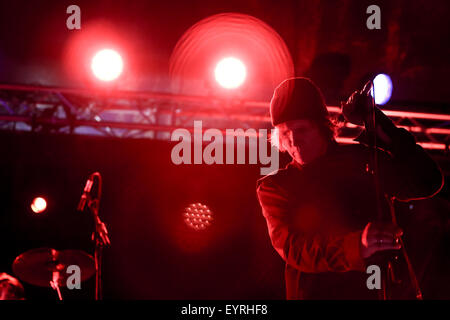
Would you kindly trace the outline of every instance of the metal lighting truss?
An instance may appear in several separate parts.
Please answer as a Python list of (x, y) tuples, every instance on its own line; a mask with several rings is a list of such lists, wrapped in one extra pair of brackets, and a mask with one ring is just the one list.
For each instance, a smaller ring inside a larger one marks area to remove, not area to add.
[[(268, 102), (245, 101), (241, 99), (178, 95), (167, 93), (76, 89), (0, 84), (0, 130), (18, 130), (38, 132), (99, 135), (128, 138), (170, 139), (171, 132), (179, 127), (193, 131), (193, 121), (201, 120), (203, 129), (209, 128), (228, 129), (270, 128), (269, 107)], [(403, 127), (415, 135), (417, 140), (424, 148), (434, 150), (442, 155), (448, 155), (450, 139), (450, 115), (442, 114), (387, 110), (382, 111), (395, 122), (397, 126)], [(347, 122), (340, 131), (338, 141), (345, 143), (354, 143), (353, 139), (361, 128)], [(340, 113), (340, 107), (328, 106), (329, 113), (337, 117)]]

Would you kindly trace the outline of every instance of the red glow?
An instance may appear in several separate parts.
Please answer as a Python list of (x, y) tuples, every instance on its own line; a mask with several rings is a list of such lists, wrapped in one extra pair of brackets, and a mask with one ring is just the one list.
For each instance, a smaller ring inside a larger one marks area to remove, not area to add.
[[(245, 92), (240, 92), (248, 99), (270, 99), (274, 89), (281, 81), (294, 75), (293, 61), (285, 43), (278, 33), (270, 26), (261, 20), (249, 15), (234, 13), (226, 13), (210, 16), (200, 21), (187, 30), (175, 46), (170, 61), (170, 73), (173, 93), (195, 95), (209, 95), (211, 88), (215, 88), (215, 70), (217, 62), (226, 57), (238, 57), (245, 65), (246, 73), (245, 82), (252, 85), (245, 86)], [(224, 92), (213, 92), (219, 95)], [(233, 79), (230, 83), (236, 83)]]
[[(442, 128), (424, 128), (417, 126), (411, 126), (397, 125), (397, 127), (406, 129), (407, 130), (411, 132), (415, 132), (419, 133), (422, 132), (428, 134), (435, 134), (450, 135), (450, 129)], [(359, 126), (348, 122), (344, 125), (349, 128), (356, 128), (361, 126)]]
[[(423, 142), (418, 141), (417, 144), (421, 146), (425, 149), (440, 150), (446, 150), (446, 145), (441, 143), (437, 143)], [(354, 138), (342, 137), (337, 137), (336, 140), (337, 142), (345, 144), (356, 144), (360, 142), (355, 141)]]
[[(450, 115), (446, 114), (440, 114), (428, 113), (416, 112), (389, 110), (382, 109), (383, 113), (388, 116), (398, 118), (424, 119), (442, 121), (450, 121)], [(341, 112), (341, 108), (336, 106), (327, 106), (328, 111), (331, 113), (339, 113)], [(267, 103), (267, 108), (269, 107), (269, 103)]]
[(118, 78), (121, 74), (123, 70), (123, 62), (122, 58), (119, 53), (114, 50), (110, 49), (102, 49), (96, 53), (92, 59), (91, 66), (92, 71), (97, 78), (102, 81), (112, 81)]
[(42, 197), (38, 197), (34, 198), (32, 203), (30, 207), (31, 207), (32, 211), (37, 214), (41, 213), (45, 211), (47, 207), (47, 201)]
[(243, 62), (236, 58), (232, 57), (228, 57), (219, 61), (215, 69), (215, 78), (218, 83), (223, 87), (227, 89), (234, 89), (242, 85), (246, 78), (247, 73), (246, 68)]
[[(130, 52), (135, 52), (133, 36), (118, 30), (116, 26), (106, 21), (96, 21), (83, 25), (82, 32), (72, 33), (68, 39), (64, 51), (64, 61), (67, 77), (73, 82), (81, 82), (89, 86), (102, 86), (110, 83), (112, 75), (118, 76), (131, 73), (133, 68), (129, 62), (134, 60), (129, 57)], [(105, 60), (105, 56), (95, 63), (97, 71), (93, 71), (93, 58), (105, 48), (120, 54), (121, 64), (115, 56), (108, 53)], [(120, 88), (119, 84), (123, 85), (122, 82), (115, 82), (116, 89)], [(117, 72), (120, 70), (124, 72)]]

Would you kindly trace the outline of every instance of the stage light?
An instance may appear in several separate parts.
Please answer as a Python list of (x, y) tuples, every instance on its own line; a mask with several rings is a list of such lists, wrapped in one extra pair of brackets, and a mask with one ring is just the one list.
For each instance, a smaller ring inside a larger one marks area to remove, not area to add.
[(190, 205), (185, 209), (183, 214), (185, 223), (190, 227), (196, 230), (203, 230), (210, 226), (213, 220), (213, 215), (211, 210), (207, 206), (200, 203), (195, 203)]
[[(375, 103), (379, 105), (383, 105), (387, 103), (391, 97), (392, 91), (392, 83), (391, 79), (388, 75), (384, 74), (379, 74), (374, 78), (373, 82), (374, 84), (375, 98)], [(373, 89), (371, 92), (372, 97), (374, 96), (373, 93)]]
[(47, 203), (45, 199), (41, 197), (37, 197), (35, 198), (34, 198), (32, 203), (30, 207), (34, 213), (41, 213), (45, 211), (47, 207)]
[(218, 62), (215, 69), (215, 78), (218, 83), (223, 87), (227, 89), (234, 89), (242, 85), (245, 80), (246, 76), (246, 68), (242, 61), (233, 57), (227, 57)]
[[(263, 21), (250, 15), (230, 12), (212, 15), (205, 18), (190, 27), (180, 38), (174, 48), (170, 59), (169, 72), (171, 83), (171, 92), (183, 95), (216, 96), (227, 99), (232, 97), (253, 101), (270, 100), (274, 89), (279, 83), (295, 74), (292, 58), (288, 48), (282, 37), (269, 25)], [(229, 77), (225, 74), (231, 74), (232, 80), (221, 80)], [(233, 75), (234, 64), (239, 71)], [(228, 60), (223, 58), (234, 58)], [(231, 69), (226, 65), (231, 65)]]
[(111, 81), (117, 79), (121, 74), (123, 70), (123, 63), (122, 58), (119, 53), (113, 50), (109, 49), (103, 49), (96, 53), (92, 60), (91, 64), (91, 68), (95, 76), (99, 79), (103, 81)]

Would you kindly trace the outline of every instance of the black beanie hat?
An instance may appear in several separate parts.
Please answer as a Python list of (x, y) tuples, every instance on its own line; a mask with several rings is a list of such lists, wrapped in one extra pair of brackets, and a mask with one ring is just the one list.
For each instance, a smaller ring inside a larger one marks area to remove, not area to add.
[(286, 121), (303, 119), (319, 121), (327, 119), (328, 113), (324, 99), (319, 88), (309, 79), (300, 77), (286, 79), (276, 88), (270, 103), (270, 110), (272, 125), (275, 126)]

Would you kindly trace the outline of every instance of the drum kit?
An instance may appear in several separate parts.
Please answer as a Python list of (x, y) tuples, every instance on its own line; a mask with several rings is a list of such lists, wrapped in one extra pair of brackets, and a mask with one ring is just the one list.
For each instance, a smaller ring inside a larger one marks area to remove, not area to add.
[[(12, 267), (14, 274), (22, 281), (35, 286), (44, 287), (50, 287), (56, 291), (60, 300), (63, 300), (60, 288), (67, 286), (68, 279), (73, 274), (67, 271), (70, 266), (76, 266), (79, 268), (80, 282), (85, 281), (92, 277), (95, 273), (95, 265), (93, 257), (85, 252), (80, 250), (63, 250), (59, 251), (51, 248), (39, 248), (27, 251), (19, 255), (14, 261)], [(4, 273), (0, 277), (0, 294), (1, 300), (17, 300), (24, 299), (23, 287), (19, 281), (13, 277)]]
[[(88, 179), (77, 209), (79, 211), (84, 211), (85, 207), (90, 211), (94, 220), (95, 229), (92, 235), (92, 239), (95, 244), (95, 250), (94, 257), (81, 250), (57, 250), (50, 248), (38, 248), (27, 251), (19, 255), (14, 261), (12, 265), (12, 269), (15, 275), (22, 281), (35, 286), (45, 287), (49, 287), (56, 291), (60, 300), (63, 299), (60, 288), (69, 287), (71, 278), (76, 277), (76, 282), (82, 282), (87, 280), (95, 274), (96, 281), (95, 290), (95, 299), (99, 301), (102, 297), (101, 269), (102, 255), (102, 249), (110, 245), (109, 235), (105, 224), (99, 218), (99, 208), (102, 182), (100, 173), (95, 172)], [(0, 273), (0, 300), (19, 300), (24, 299), (23, 288), (22, 284), (15, 278), (5, 273)], [(94, 182), (94, 178), (98, 178), (98, 185), (96, 197), (91, 195), (91, 190)]]

